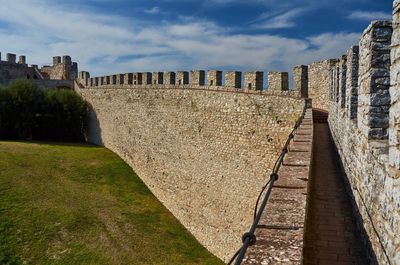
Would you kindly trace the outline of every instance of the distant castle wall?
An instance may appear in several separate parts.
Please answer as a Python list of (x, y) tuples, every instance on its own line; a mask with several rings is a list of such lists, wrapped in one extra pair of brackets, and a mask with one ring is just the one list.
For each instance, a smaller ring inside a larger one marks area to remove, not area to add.
[(43, 79), (39, 71), (38, 70), (36, 65), (30, 66), (26, 65), (26, 56), (20, 56), (19, 60), (20, 61), (16, 62), (16, 55), (8, 53), (6, 56), (8, 60), (4, 61), (1, 60), (1, 52), (0, 55), (0, 80), (5, 80), (21, 78), (26, 79)]
[(69, 80), (75, 80), (78, 76), (78, 66), (76, 62), (72, 62), (71, 57), (66, 55), (62, 57), (62, 61), (60, 56), (54, 56), (53, 59), (53, 65), (51, 66), (45, 66), (40, 69), (41, 73), (42, 72), (45, 79)]
[(61, 87), (59, 86), (73, 88), (73, 82), (78, 76), (78, 67), (77, 63), (71, 61), (71, 56), (64, 56), (62, 60), (60, 56), (53, 57), (53, 66), (45, 66), (39, 69), (37, 65), (26, 65), (26, 57), (23, 55), (19, 56), (18, 62), (16, 62), (17, 55), (9, 53), (6, 55), (7, 59), (6, 61), (1, 61), (1, 52), (0, 55), (0, 84), (8, 84), (14, 80), (19, 79), (28, 79), (33, 80), (33, 82), (44, 88), (52, 88), (52, 86)]

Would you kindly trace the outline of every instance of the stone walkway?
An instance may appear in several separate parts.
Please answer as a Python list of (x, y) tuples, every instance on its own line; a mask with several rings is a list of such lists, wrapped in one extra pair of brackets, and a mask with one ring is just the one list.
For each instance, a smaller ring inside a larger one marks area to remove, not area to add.
[(328, 124), (323, 122), (320, 118), (316, 119), (320, 123), (314, 123), (314, 137), (313, 166), (312, 171), (310, 197), (307, 220), (307, 225), (304, 255), (304, 265), (325, 265), (336, 264), (340, 265), (357, 264), (367, 264), (366, 257), (361, 239), (357, 231), (356, 226), (355, 219), (352, 212), (351, 202), (346, 192), (342, 174), (335, 154), (334, 143), (330, 136)]
[(257, 239), (255, 245), (249, 247), (243, 260), (242, 265), (248, 265), (259, 264), (263, 265), (274, 264), (301, 264), (304, 233), (304, 225), (306, 213), (306, 205), (308, 181), (311, 158), (311, 153), (313, 134), (313, 125), (311, 109), (308, 109), (301, 125), (297, 131), (279, 172), (279, 178), (274, 184), (269, 201), (255, 232)]

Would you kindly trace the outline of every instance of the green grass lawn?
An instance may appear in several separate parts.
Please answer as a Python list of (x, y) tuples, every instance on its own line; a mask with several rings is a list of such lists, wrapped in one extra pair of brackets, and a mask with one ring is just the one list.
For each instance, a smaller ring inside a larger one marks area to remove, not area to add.
[(207, 251), (152, 194), (129, 166), (116, 155), (107, 149), (88, 145), (81, 145), (14, 142), (0, 142), (0, 264), (96, 264), (224, 264)]

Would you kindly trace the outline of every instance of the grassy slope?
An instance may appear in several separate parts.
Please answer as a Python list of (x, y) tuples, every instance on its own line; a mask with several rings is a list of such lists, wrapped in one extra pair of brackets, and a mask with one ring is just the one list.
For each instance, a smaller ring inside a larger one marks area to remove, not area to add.
[(222, 264), (222, 262), (207, 251), (196, 240), (150, 192), (129, 166), (113, 153), (103, 148), (84, 145), (63, 145), (13, 142), (0, 142), (0, 264), (89, 264)]

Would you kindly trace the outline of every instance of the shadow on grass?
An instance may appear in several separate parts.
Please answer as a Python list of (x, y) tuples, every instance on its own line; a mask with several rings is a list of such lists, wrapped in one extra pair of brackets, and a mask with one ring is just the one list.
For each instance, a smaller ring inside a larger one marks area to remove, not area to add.
[(16, 143), (33, 144), (43, 146), (62, 146), (79, 147), (98, 148), (103, 148), (105, 147), (101, 146), (89, 143), (81, 142), (68, 142), (48, 141), (41, 141), (31, 140), (33, 141), (27, 140), (14, 140), (0, 139), (0, 144), (1, 142), (8, 143)]

